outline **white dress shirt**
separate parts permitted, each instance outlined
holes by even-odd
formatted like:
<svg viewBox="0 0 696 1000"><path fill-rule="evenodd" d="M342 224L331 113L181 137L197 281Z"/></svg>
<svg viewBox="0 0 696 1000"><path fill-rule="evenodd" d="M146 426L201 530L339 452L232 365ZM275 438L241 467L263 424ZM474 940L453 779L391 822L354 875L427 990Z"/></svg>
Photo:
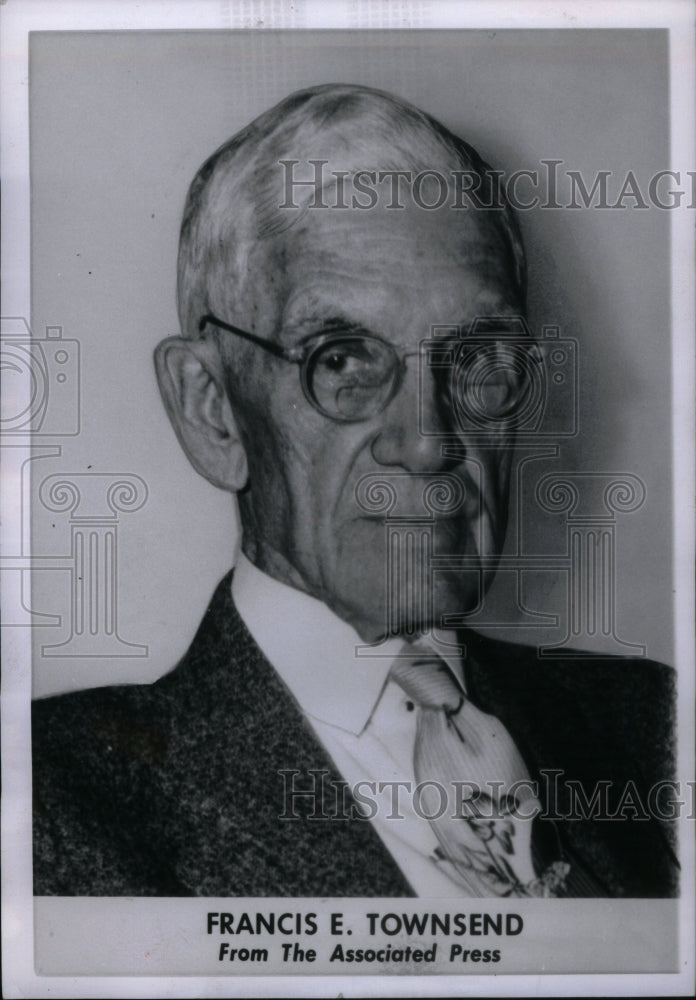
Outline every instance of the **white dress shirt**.
<svg viewBox="0 0 696 1000"><path fill-rule="evenodd" d="M461 897L465 891L447 875L433 854L438 842L429 821L414 812L410 790L415 787L413 760L417 712L399 685L388 677L393 660L403 645L402 638L389 639L377 647L366 647L355 630L318 600L263 573L240 552L233 577L232 594L235 605L253 638L294 696L338 771L353 789L359 782L382 783L382 793L364 784L363 789L377 807L371 822L391 855L418 896ZM451 654L444 657L463 688L463 676L459 657ZM438 640L456 646L452 633L438 633ZM393 782L406 782L408 787L399 789ZM442 656L442 645L436 651Z"/></svg>

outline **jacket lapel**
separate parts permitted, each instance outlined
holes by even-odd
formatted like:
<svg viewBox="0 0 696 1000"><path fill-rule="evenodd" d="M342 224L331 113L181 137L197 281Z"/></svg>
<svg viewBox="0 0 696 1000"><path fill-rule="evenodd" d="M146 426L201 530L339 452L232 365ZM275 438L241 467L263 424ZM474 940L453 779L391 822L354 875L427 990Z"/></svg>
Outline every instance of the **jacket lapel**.
<svg viewBox="0 0 696 1000"><path fill-rule="evenodd" d="M367 819L349 820L353 800L342 792L342 780L290 693L256 645L237 612L231 597L231 573L221 582L189 651L177 669L158 683L176 715L168 767L176 776L170 785L184 791L169 807L177 812L169 829L179 827L176 846L177 878L205 895L343 896L412 896L411 888Z"/></svg>

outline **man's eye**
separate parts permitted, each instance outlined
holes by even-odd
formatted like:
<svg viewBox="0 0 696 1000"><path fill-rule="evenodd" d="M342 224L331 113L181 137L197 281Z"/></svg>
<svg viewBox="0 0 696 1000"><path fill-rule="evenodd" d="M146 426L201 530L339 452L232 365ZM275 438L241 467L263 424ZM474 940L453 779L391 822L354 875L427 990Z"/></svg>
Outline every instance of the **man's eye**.
<svg viewBox="0 0 696 1000"><path fill-rule="evenodd" d="M355 355L344 349L333 349L322 357L322 364L331 371L337 373L343 373L350 364L351 360L355 361Z"/></svg>
<svg viewBox="0 0 696 1000"><path fill-rule="evenodd" d="M346 378L363 378L375 372L379 374L384 364L380 350L370 350L369 346L360 342L350 342L348 343L328 346L321 352L317 362L318 371L322 370L326 375L339 376Z"/></svg>
<svg viewBox="0 0 696 1000"><path fill-rule="evenodd" d="M343 340L324 344L310 359L306 371L306 377L310 393L324 412L343 420L356 420L363 419L379 409L388 398L393 385L396 370L393 351L384 343L376 339L348 336Z"/></svg>

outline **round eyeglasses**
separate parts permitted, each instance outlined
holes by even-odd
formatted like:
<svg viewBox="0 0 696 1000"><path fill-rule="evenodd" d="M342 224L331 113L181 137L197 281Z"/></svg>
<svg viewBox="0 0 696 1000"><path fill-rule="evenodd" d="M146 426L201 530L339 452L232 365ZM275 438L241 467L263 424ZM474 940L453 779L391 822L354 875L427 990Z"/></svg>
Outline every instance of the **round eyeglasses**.
<svg viewBox="0 0 696 1000"><path fill-rule="evenodd" d="M380 413L397 393L402 383L408 357L422 355L424 349L400 354L392 344L374 335L346 330L331 330L311 335L294 347L286 348L207 314L199 321L199 332L203 333L207 326L215 326L255 344L277 357L300 366L300 378L305 397L314 408L332 420L346 423L366 421ZM528 407L537 379L529 379L529 365L519 363L519 342L515 339L516 357L509 357L509 344L488 337L484 340L438 340L424 346L433 349L426 361L456 423L486 425L503 421L507 423L526 401Z"/></svg>
<svg viewBox="0 0 696 1000"><path fill-rule="evenodd" d="M406 354L400 356L392 345L377 336L340 330L324 332L312 335L295 347L287 348L220 320L209 313L202 317L199 324L199 332L203 332L206 326L213 325L253 343L282 359L300 365L300 379L305 396L314 408L331 419L343 422L357 422L366 420L382 411L399 389L406 365Z"/></svg>

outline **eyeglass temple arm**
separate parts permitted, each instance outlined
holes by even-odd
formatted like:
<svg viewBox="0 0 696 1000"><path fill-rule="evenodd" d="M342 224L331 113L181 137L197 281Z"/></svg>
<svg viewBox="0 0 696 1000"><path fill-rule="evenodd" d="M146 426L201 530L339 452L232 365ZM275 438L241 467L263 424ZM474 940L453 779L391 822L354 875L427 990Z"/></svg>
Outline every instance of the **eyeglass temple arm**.
<svg viewBox="0 0 696 1000"><path fill-rule="evenodd" d="M199 333L203 333L205 328L208 324L216 326L224 330L256 344L278 357L290 362L298 362L303 360L296 351L288 350L273 342L220 320L211 314L206 314L199 320Z"/></svg>

